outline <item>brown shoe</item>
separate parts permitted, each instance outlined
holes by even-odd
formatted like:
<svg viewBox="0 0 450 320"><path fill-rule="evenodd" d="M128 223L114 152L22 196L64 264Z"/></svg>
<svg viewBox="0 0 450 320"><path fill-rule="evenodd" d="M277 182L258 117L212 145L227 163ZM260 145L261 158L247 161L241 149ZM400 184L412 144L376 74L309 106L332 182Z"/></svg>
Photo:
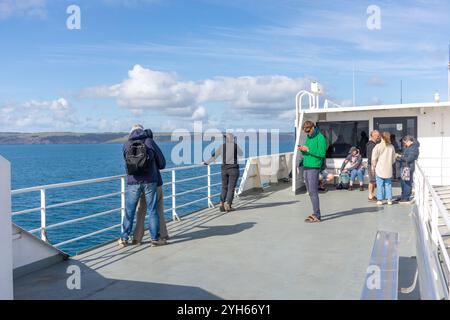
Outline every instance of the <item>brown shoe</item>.
<svg viewBox="0 0 450 320"><path fill-rule="evenodd" d="M129 243L125 240L121 238L118 240L118 244L120 248L126 247L128 244Z"/></svg>
<svg viewBox="0 0 450 320"><path fill-rule="evenodd" d="M159 239L161 240L152 240L151 243L151 247L155 247L162 246L167 244L167 241L165 240Z"/></svg>
<svg viewBox="0 0 450 320"><path fill-rule="evenodd" d="M230 212L231 211L231 207L228 203L224 203L224 208L225 212Z"/></svg>
<svg viewBox="0 0 450 320"><path fill-rule="evenodd" d="M139 246L143 243L142 242L135 239L132 240L132 245L136 245Z"/></svg>
<svg viewBox="0 0 450 320"><path fill-rule="evenodd" d="M319 218L315 215L314 214L309 216L305 219L305 223L318 223L322 222L321 218Z"/></svg>

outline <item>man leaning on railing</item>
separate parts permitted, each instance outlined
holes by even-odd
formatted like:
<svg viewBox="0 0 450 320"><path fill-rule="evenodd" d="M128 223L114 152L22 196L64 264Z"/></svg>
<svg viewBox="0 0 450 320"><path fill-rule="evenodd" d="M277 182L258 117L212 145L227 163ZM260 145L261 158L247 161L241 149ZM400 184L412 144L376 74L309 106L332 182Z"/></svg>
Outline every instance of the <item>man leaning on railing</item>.
<svg viewBox="0 0 450 320"><path fill-rule="evenodd" d="M239 170L239 158L243 156L243 152L242 150L235 141L235 136L231 133L227 133L224 137L226 142L223 144L216 150L214 155L203 164L208 165L219 157L222 157L221 175L222 181L222 189L220 197L220 206L219 208L221 212L228 212L236 210L232 206L236 185L239 178L240 171Z"/></svg>
<svg viewBox="0 0 450 320"><path fill-rule="evenodd" d="M156 247L165 243L159 239L159 218L157 208L157 193L158 171L155 159L155 153L151 141L144 130L142 125L134 125L131 130L128 141L123 145L123 154L126 166L127 176L126 204L125 209L125 215L122 222L121 236L118 242L121 247L128 245L129 238L132 231L137 204L142 194L144 192L146 201L148 214L150 218L150 223L149 230L151 238L151 245Z"/></svg>
<svg viewBox="0 0 450 320"><path fill-rule="evenodd" d="M153 138L153 133L151 129L146 129L145 131L148 137L151 141L155 156L155 160L157 168L158 179L157 188L157 208L159 219L159 234L161 242L165 244L169 237L166 224L164 213L164 205L163 182L160 170L165 169L166 165L166 161L164 156L161 150ZM132 244L137 245L141 245L144 234L145 224L145 219L147 212L147 208L145 195L142 193L137 206L136 213L136 223L133 238Z"/></svg>

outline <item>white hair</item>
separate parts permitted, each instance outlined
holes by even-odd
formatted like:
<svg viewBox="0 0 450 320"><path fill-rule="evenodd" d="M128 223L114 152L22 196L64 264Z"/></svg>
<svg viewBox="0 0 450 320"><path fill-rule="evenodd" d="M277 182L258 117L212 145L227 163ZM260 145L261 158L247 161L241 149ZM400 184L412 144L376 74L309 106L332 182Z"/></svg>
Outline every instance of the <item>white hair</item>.
<svg viewBox="0 0 450 320"><path fill-rule="evenodd" d="M144 129L142 125L140 124L134 124L131 129L130 132L130 133L134 131L139 129L143 130Z"/></svg>

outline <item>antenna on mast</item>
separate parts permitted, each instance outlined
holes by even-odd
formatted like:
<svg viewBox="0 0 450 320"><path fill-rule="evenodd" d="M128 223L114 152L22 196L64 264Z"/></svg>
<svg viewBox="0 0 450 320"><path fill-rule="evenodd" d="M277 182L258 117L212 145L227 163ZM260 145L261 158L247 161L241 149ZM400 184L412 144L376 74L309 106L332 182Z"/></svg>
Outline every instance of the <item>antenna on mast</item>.
<svg viewBox="0 0 450 320"><path fill-rule="evenodd" d="M353 106L356 106L356 92L355 75L355 64L353 64ZM450 64L449 65L450 67Z"/></svg>
<svg viewBox="0 0 450 320"><path fill-rule="evenodd" d="M400 103L403 104L403 80L401 80L400 87Z"/></svg>
<svg viewBox="0 0 450 320"><path fill-rule="evenodd" d="M449 60L448 65L448 100L450 103L450 44L449 46L449 58L448 62Z"/></svg>

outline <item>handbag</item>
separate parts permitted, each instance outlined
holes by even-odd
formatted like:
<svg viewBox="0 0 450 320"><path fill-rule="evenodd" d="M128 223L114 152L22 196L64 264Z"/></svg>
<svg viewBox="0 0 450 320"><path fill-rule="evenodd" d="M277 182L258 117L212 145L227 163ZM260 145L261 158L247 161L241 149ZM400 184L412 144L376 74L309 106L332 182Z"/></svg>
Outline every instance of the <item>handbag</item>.
<svg viewBox="0 0 450 320"><path fill-rule="evenodd" d="M411 179L411 170L409 166L407 167L403 167L401 171L401 179L404 181L410 181Z"/></svg>

